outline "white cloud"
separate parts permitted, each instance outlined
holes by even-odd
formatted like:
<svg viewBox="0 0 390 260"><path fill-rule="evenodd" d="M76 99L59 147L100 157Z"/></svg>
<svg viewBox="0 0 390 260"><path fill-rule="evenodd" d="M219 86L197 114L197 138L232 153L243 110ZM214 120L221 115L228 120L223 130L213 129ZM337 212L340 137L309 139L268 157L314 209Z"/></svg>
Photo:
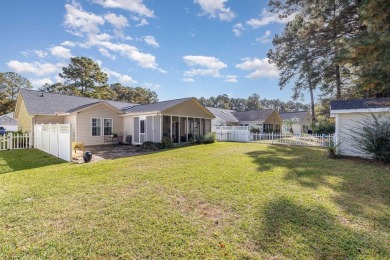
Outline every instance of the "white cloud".
<svg viewBox="0 0 390 260"><path fill-rule="evenodd" d="M34 74L38 76L49 75L51 74L60 72L62 68L66 66L66 64L60 63L55 64L49 63L32 62L32 63L16 61L17 60L12 60L7 63L7 66L18 73L29 73Z"/></svg>
<svg viewBox="0 0 390 260"><path fill-rule="evenodd" d="M182 81L185 82L191 82L189 83L196 81L192 78L183 78Z"/></svg>
<svg viewBox="0 0 390 260"><path fill-rule="evenodd" d="M209 17L216 18L218 17L221 21L230 21L236 17L236 14L229 8L225 7L225 2L227 2L227 0L194 0L195 3L199 4L202 10L203 10L203 14L209 15Z"/></svg>
<svg viewBox="0 0 390 260"><path fill-rule="evenodd" d="M147 44L156 48L159 47L159 44L158 44L153 36L144 36L143 39Z"/></svg>
<svg viewBox="0 0 390 260"><path fill-rule="evenodd" d="M142 18L138 24L137 23L136 27L141 27L149 24L149 23L146 19Z"/></svg>
<svg viewBox="0 0 390 260"><path fill-rule="evenodd" d="M138 15L148 17L154 17L154 14L152 10L150 10L144 5L143 0L91 0L91 1L104 7L105 8L117 8L129 11Z"/></svg>
<svg viewBox="0 0 390 260"><path fill-rule="evenodd" d="M243 25L241 24L243 23L238 23L233 26L233 30L232 30L235 35L236 36L238 37L242 35L242 31L245 29Z"/></svg>
<svg viewBox="0 0 390 260"><path fill-rule="evenodd" d="M69 58L73 56L71 53L70 49L65 48L61 46L56 46L52 48L51 47L50 51L53 56L60 58Z"/></svg>
<svg viewBox="0 0 390 260"><path fill-rule="evenodd" d="M43 78L39 79L30 79L30 81L33 87L35 88L39 88L43 86L43 85L47 83L48 84L52 85L54 83L51 79L47 78Z"/></svg>
<svg viewBox="0 0 390 260"><path fill-rule="evenodd" d="M106 49L102 48L100 48L98 49L100 53L104 56L109 58L113 60L116 60L116 56L109 53Z"/></svg>
<svg viewBox="0 0 390 260"><path fill-rule="evenodd" d="M159 68L157 63L156 62L156 58L152 54L140 52L136 47L126 44L115 44L107 41L104 41L97 44L111 51L120 53L123 56L127 57L132 60L137 62L139 66L143 67L144 68L154 69L158 70L163 73L167 72Z"/></svg>
<svg viewBox="0 0 390 260"><path fill-rule="evenodd" d="M138 82L132 78L132 77L128 75L124 75L115 71L111 70L107 68L102 68L102 71L106 73L107 73L108 77L113 77L117 78L118 82L122 84L135 84Z"/></svg>
<svg viewBox="0 0 390 260"><path fill-rule="evenodd" d="M278 14L272 13L268 11L265 9L263 9L260 18L254 18L247 21L245 23L253 28L257 28L273 23L277 23L284 24L294 19L296 14L295 13L285 18L281 19L279 18Z"/></svg>
<svg viewBox="0 0 390 260"><path fill-rule="evenodd" d="M115 29L114 31L116 36L120 37L124 37L123 29L128 26L128 22L127 18L121 15L117 15L113 13L109 13L104 16L104 19L112 25Z"/></svg>
<svg viewBox="0 0 390 260"><path fill-rule="evenodd" d="M83 36L84 33L91 34L91 33L96 34L100 32L99 26L104 24L105 22L103 18L93 13L87 12L82 9L81 5L74 1L73 0L72 4L66 4L65 6L66 12L65 17L65 21L64 23L69 32L73 34L79 36Z"/></svg>
<svg viewBox="0 0 390 260"><path fill-rule="evenodd" d="M63 46L72 47L76 46L76 43L75 43L71 41L65 41L60 44Z"/></svg>
<svg viewBox="0 0 390 260"><path fill-rule="evenodd" d="M225 82L232 83L238 83L237 78L237 76L235 75L226 75Z"/></svg>
<svg viewBox="0 0 390 260"><path fill-rule="evenodd" d="M278 77L279 73L279 72L274 64L270 64L268 58L261 59L255 58L250 58L246 57L248 58L244 58L242 63L235 66L238 68L244 70L253 71L252 73L247 76L247 77L252 79L256 78L265 77Z"/></svg>
<svg viewBox="0 0 390 260"><path fill-rule="evenodd" d="M38 57L39 58L44 58L48 56L48 52L41 50L30 50L32 51L28 50L30 51L21 51L21 53L23 56L28 57L32 55L34 55Z"/></svg>
<svg viewBox="0 0 390 260"><path fill-rule="evenodd" d="M195 76L205 76L220 77L220 70L226 68L227 66L226 64L222 62L218 59L214 57L204 56L184 56L183 59L187 64L188 66L195 67L201 67L199 68L193 68L190 70L185 71L184 74L185 79L191 79Z"/></svg>
<svg viewBox="0 0 390 260"><path fill-rule="evenodd" d="M263 36L256 39L257 42L266 43L271 41L270 37L271 35L271 31L269 30L267 30Z"/></svg>

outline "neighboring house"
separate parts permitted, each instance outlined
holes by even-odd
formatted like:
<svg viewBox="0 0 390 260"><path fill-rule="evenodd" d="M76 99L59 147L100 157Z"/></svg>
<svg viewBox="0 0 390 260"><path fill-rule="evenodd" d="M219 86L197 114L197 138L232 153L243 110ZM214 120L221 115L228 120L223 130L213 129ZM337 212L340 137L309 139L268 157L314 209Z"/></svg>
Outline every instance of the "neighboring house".
<svg viewBox="0 0 390 260"><path fill-rule="evenodd" d="M307 134L311 124L311 115L309 111L301 111L297 112L288 112L280 113L280 117L281 117L283 121L282 132L285 133L290 133L292 128L292 133L295 134L299 135L303 134Z"/></svg>
<svg viewBox="0 0 390 260"><path fill-rule="evenodd" d="M277 111L273 109L250 110L241 112L231 110L207 107L208 110L213 114L215 118L212 122L212 126L249 126L249 130L254 128L259 129L261 133L265 133L274 132L280 133L281 130L282 120Z"/></svg>
<svg viewBox="0 0 390 260"><path fill-rule="evenodd" d="M260 110L250 110L242 112L232 112L232 114L239 122L239 126L249 126L251 130L251 128L258 128L261 133L266 133L273 132L280 133L282 122L282 120L277 111L273 109L262 109Z"/></svg>
<svg viewBox="0 0 390 260"><path fill-rule="evenodd" d="M65 95L22 89L19 93L15 111L15 116L18 120L19 131L33 132L33 125L37 124L60 123L68 123L72 125L72 140L89 145L104 144L105 136L109 136L114 133L125 140L126 136L131 135L133 144L141 144L146 141L160 142L164 136L170 137L175 142L186 142L192 138L197 139L211 131L211 120L215 117L194 98L186 98L143 105L106 100L102 100L83 97Z"/></svg>
<svg viewBox="0 0 390 260"><path fill-rule="evenodd" d="M15 120L13 116L15 114L13 113L10 113L0 116L0 127L4 127L6 131L18 131L18 124L17 120Z"/></svg>
<svg viewBox="0 0 390 260"><path fill-rule="evenodd" d="M212 121L212 126L238 126L239 121L238 120L232 113L237 111L233 110L223 109L218 108L208 107L207 108L215 117Z"/></svg>
<svg viewBox="0 0 390 260"><path fill-rule="evenodd" d="M350 130L356 130L360 128L363 121L367 119L370 120L372 119L371 113L377 116L380 115L384 115L386 119L390 123L390 98L378 98L376 99L362 99L346 100L332 101L330 112L332 117L335 117L335 143L338 144L337 150L339 154L352 156L371 157L362 151L356 148L352 136L354 135Z"/></svg>

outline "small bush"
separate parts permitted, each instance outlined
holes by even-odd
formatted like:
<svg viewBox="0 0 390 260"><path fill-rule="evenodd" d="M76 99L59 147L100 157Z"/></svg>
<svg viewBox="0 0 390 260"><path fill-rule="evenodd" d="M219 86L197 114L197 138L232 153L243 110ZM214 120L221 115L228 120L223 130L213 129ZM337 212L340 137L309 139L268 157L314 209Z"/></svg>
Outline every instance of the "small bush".
<svg viewBox="0 0 390 260"><path fill-rule="evenodd" d="M328 151L328 157L334 159L340 158L339 154L337 152L337 147L341 144L335 144L333 140L331 139L329 144Z"/></svg>
<svg viewBox="0 0 390 260"><path fill-rule="evenodd" d="M352 137L354 142L354 146L359 149L373 155L373 158L379 161L390 163L390 119L383 114L376 116L372 113L370 118L366 118L361 122L356 123L360 126L356 129L351 129L351 131L354 135Z"/></svg>
<svg viewBox="0 0 390 260"><path fill-rule="evenodd" d="M162 140L160 144L160 148L163 149L171 148L173 147L173 143L171 138L166 136L162 138Z"/></svg>
<svg viewBox="0 0 390 260"><path fill-rule="evenodd" d="M196 139L192 137L188 139L188 143L191 144L195 144L198 142L195 140Z"/></svg>
<svg viewBox="0 0 390 260"><path fill-rule="evenodd" d="M260 129L258 128L253 128L253 126L250 130L251 133L259 134L260 133Z"/></svg>
<svg viewBox="0 0 390 260"><path fill-rule="evenodd" d="M317 134L334 134L335 130L335 125L334 121L331 120L333 119L321 118L311 127L313 128L313 132Z"/></svg>
<svg viewBox="0 0 390 260"><path fill-rule="evenodd" d="M141 147L144 149L153 150L159 150L161 148L161 144L160 143L150 142L152 141L147 141L143 143Z"/></svg>
<svg viewBox="0 0 390 260"><path fill-rule="evenodd" d="M206 144L215 143L216 141L216 134L215 132L212 132L208 133L204 136L201 138L200 143Z"/></svg>

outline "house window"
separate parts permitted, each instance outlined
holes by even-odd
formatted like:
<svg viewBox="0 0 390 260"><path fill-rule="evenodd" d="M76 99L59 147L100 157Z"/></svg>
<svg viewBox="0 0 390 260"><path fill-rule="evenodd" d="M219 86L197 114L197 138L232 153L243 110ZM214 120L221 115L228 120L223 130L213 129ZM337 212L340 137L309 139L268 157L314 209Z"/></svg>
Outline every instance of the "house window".
<svg viewBox="0 0 390 260"><path fill-rule="evenodd" d="M275 131L276 133L280 133L280 125L275 125Z"/></svg>
<svg viewBox="0 0 390 260"><path fill-rule="evenodd" d="M92 118L92 136L101 136L101 118Z"/></svg>
<svg viewBox="0 0 390 260"><path fill-rule="evenodd" d="M140 133L143 134L145 133L145 120L140 120Z"/></svg>
<svg viewBox="0 0 390 260"><path fill-rule="evenodd" d="M271 124L263 124L263 132L266 133L273 132L273 125Z"/></svg>
<svg viewBox="0 0 390 260"><path fill-rule="evenodd" d="M104 130L104 135L111 135L113 132L113 119L109 119L105 118L104 120L103 118Z"/></svg>

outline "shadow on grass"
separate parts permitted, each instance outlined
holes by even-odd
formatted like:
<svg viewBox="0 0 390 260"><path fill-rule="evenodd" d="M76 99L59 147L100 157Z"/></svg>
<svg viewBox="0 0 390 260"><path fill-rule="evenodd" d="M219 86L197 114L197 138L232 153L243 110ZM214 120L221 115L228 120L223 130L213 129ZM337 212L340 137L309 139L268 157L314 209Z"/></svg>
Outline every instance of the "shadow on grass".
<svg viewBox="0 0 390 260"><path fill-rule="evenodd" d="M385 258L387 253L385 245L385 241L380 241L373 235L363 232L359 232L340 224L334 215L330 214L327 209L321 206L306 207L298 204L288 198L282 197L270 202L260 213L261 218L255 232L253 237L258 249L275 257L303 259L308 258L313 259L354 259L360 256L371 256Z"/></svg>
<svg viewBox="0 0 390 260"><path fill-rule="evenodd" d="M306 147L296 147L270 146L266 149L257 151L248 153L248 154L258 166L259 171L268 171L275 167L281 167L285 169L284 180L296 182L304 188L316 189L320 188L324 188L332 190L331 195L332 200L345 212L349 214L365 220L374 229L390 229L389 213L390 191L390 170L384 168L377 165L369 165L358 162L343 160L328 159L326 155L326 150Z"/></svg>
<svg viewBox="0 0 390 260"><path fill-rule="evenodd" d="M2 174L16 171L36 168L51 165L64 163L66 162L53 156L43 152L36 149L23 149L21 150L14 150L0 151L0 174Z"/></svg>

